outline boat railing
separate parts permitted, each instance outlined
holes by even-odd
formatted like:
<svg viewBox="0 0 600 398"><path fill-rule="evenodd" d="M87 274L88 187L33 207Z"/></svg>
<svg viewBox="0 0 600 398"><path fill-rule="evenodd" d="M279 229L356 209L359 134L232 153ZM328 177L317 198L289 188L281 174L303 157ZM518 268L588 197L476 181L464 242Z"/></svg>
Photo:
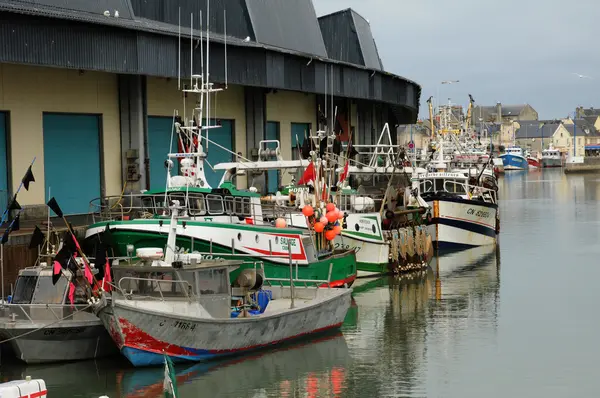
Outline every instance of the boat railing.
<svg viewBox="0 0 600 398"><path fill-rule="evenodd" d="M117 286L119 290L125 298L130 299L134 294L133 288L128 291L122 287L123 281L128 281L139 282L141 281L150 282L152 287L155 283L157 286L161 301L165 301L165 297L161 285L164 283L174 285L181 285L181 291L186 298L191 301L191 297L189 292L191 292L192 287L188 281L182 280L168 280L151 278L133 277L123 277L119 279ZM143 297L152 298L158 298L155 296L147 295ZM137 297L142 296L142 294L136 294ZM156 290L152 290L152 292L156 292Z"/></svg>
<svg viewBox="0 0 600 398"><path fill-rule="evenodd" d="M467 193L471 196L477 196L481 197L484 202L497 204L497 195L495 190L487 188L480 186L473 185L466 183L455 181L444 181L444 190L447 192L460 194L463 193ZM460 191L457 187L461 187Z"/></svg>
<svg viewBox="0 0 600 398"><path fill-rule="evenodd" d="M147 218L153 216L154 214L169 215L169 209L163 206L159 207L155 205L155 201L153 200L153 196L140 193L130 193L129 194L101 197L93 199L90 203L90 207L89 214L91 215L93 223L101 221L122 220L129 218Z"/></svg>
<svg viewBox="0 0 600 398"><path fill-rule="evenodd" d="M74 315L80 313L89 308L89 304L76 304L72 305L68 304L17 304L11 303L2 306L0 313L3 317L8 317L10 322L26 320L33 324L41 322L55 321L72 320Z"/></svg>

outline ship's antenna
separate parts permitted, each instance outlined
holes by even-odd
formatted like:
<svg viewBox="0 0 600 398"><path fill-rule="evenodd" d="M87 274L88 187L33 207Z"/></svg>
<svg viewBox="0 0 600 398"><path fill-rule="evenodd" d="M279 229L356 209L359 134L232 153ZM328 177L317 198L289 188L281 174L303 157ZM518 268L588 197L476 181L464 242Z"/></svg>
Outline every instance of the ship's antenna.
<svg viewBox="0 0 600 398"><path fill-rule="evenodd" d="M206 137L206 152L208 153L209 140L208 142L209 131L208 129L211 125L210 120L210 85L209 62L209 51L210 29L210 0L207 0L207 33L206 48L207 52L206 57L206 86L207 90L206 103L206 119L207 124Z"/></svg>
<svg viewBox="0 0 600 398"><path fill-rule="evenodd" d="M190 89L194 88L193 87L193 36L193 13L191 13L190 37Z"/></svg>
<svg viewBox="0 0 600 398"><path fill-rule="evenodd" d="M228 86L228 77L227 56L227 27L226 14L226 10L224 10L224 43L225 63L225 87L227 90Z"/></svg>
<svg viewBox="0 0 600 398"><path fill-rule="evenodd" d="M202 10L200 10L200 23L199 21L200 28L200 32L201 72L201 85L199 94L200 102L198 110L197 108L199 120L197 125L198 129L197 133L198 135L198 147L195 151L199 152L202 145L202 130L203 122L202 118L203 116L204 94L205 79L204 72L204 53L202 40L203 38L203 32L202 30L203 26L202 22L203 16Z"/></svg>
<svg viewBox="0 0 600 398"><path fill-rule="evenodd" d="M181 68L181 7L179 7L178 24L178 90L182 89L181 88L181 72L180 74Z"/></svg>

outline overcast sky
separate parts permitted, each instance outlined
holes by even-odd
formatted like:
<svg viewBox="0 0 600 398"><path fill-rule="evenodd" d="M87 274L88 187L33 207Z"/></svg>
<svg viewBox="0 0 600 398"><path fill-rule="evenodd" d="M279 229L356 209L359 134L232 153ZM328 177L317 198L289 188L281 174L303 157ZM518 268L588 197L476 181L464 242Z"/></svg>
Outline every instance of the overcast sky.
<svg viewBox="0 0 600 398"><path fill-rule="evenodd" d="M564 117L578 105L600 107L600 0L400 0L313 0L318 16L351 7L369 21L385 70L417 82L422 87L420 116L427 115L425 100L430 96L439 96L445 102L449 96L454 103L468 105L468 94L472 94L477 104L492 105L499 101L505 104L529 103L537 110L541 119ZM459 84L447 85L438 84L444 80L460 80ZM579 78L572 73L590 76L594 79Z"/></svg>

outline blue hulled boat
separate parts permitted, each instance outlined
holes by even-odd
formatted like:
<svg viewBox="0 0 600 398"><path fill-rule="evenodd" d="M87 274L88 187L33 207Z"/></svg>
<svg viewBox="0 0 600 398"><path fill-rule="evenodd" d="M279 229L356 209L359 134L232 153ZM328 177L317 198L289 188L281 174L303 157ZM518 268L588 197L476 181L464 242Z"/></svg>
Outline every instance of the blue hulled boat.
<svg viewBox="0 0 600 398"><path fill-rule="evenodd" d="M499 156L503 162L504 170L528 170L528 162L526 158L523 153L523 150L519 147L514 146L506 148L505 153Z"/></svg>

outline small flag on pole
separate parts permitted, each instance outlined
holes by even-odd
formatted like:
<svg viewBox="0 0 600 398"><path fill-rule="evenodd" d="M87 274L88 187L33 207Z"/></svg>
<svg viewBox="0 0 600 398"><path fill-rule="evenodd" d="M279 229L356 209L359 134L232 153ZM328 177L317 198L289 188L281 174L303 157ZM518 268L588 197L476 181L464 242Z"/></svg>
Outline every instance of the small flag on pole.
<svg viewBox="0 0 600 398"><path fill-rule="evenodd" d="M166 354L164 355L165 363L163 389L166 398L177 398L178 396L177 389L177 385L175 373L174 369L173 364L170 358Z"/></svg>
<svg viewBox="0 0 600 398"><path fill-rule="evenodd" d="M32 236L29 246L30 249L33 249L43 244L45 238L43 233L37 225L36 225L33 233Z"/></svg>
<svg viewBox="0 0 600 398"><path fill-rule="evenodd" d="M57 216L62 218L63 217L63 213L56 200L53 196L47 203L47 205Z"/></svg>
<svg viewBox="0 0 600 398"><path fill-rule="evenodd" d="M35 182L35 179L32 172L32 166L30 165L25 175L22 180L22 183L26 190L29 190L29 186L30 182Z"/></svg>

